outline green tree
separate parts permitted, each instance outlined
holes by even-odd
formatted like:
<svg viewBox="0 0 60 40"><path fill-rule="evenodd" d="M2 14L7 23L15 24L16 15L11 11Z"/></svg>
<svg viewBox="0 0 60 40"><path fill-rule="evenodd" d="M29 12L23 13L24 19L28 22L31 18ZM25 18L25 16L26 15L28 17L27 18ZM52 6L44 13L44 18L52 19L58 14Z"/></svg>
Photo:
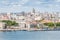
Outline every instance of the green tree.
<svg viewBox="0 0 60 40"><path fill-rule="evenodd" d="M1 21L6 23L6 27L7 25L10 29L10 26L18 26L18 22L17 24L16 21L7 20L3 20Z"/></svg>
<svg viewBox="0 0 60 40"><path fill-rule="evenodd" d="M51 23L45 23L43 24L50 27L54 27L54 23L50 22Z"/></svg>
<svg viewBox="0 0 60 40"><path fill-rule="evenodd" d="M60 26L60 22L58 22L57 21L56 26Z"/></svg>

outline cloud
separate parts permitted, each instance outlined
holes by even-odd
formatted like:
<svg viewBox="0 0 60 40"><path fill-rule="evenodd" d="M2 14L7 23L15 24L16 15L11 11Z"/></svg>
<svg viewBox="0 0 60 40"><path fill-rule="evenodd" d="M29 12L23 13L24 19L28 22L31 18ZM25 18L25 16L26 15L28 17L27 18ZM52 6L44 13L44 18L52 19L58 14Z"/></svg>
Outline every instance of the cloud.
<svg viewBox="0 0 60 40"><path fill-rule="evenodd" d="M60 0L55 0L55 2L60 2Z"/></svg>
<svg viewBox="0 0 60 40"><path fill-rule="evenodd" d="M0 6L1 4L0 9L0 11L5 11L9 12L7 11L11 12L9 11L13 12L17 11L21 11L26 10L24 11L28 10L32 10L32 8L38 9L42 9L39 11L43 10L41 11L46 10L44 11L48 10L46 11L55 10L57 9L58 11L60 8L59 9L60 5L59 2L60 0L13 0L15 1L11 0L1 0L3 1L0 0ZM2 8L2 9L1 10L1 8Z"/></svg>
<svg viewBox="0 0 60 40"><path fill-rule="evenodd" d="M3 1L0 0L0 6L1 4L0 8L0 12L12 12L21 11L23 9L23 5L29 1L30 0L17 0L13 1L9 0L1 0Z"/></svg>
<svg viewBox="0 0 60 40"><path fill-rule="evenodd" d="M13 5L22 5L28 2L30 0L21 0L15 1L17 0L13 1L7 0L2 0L1 2L0 0L1 4L0 5L6 5L6 6L10 5L8 6Z"/></svg>
<svg viewBox="0 0 60 40"><path fill-rule="evenodd" d="M43 2L37 1L36 0L35 4L41 4Z"/></svg>

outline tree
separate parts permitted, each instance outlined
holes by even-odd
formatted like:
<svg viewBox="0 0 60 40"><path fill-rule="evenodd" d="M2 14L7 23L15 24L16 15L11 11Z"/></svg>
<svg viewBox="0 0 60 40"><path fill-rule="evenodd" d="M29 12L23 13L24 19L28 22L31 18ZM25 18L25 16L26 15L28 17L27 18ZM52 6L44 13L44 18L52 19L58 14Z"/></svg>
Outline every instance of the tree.
<svg viewBox="0 0 60 40"><path fill-rule="evenodd" d="M56 26L60 26L60 22L58 22L57 21Z"/></svg>
<svg viewBox="0 0 60 40"><path fill-rule="evenodd" d="M54 23L50 22L51 23L45 23L43 24L50 27L54 27Z"/></svg>
<svg viewBox="0 0 60 40"><path fill-rule="evenodd" d="M16 21L7 20L3 20L1 21L6 23L6 27L7 25L10 29L10 26L18 26L18 23L14 22Z"/></svg>

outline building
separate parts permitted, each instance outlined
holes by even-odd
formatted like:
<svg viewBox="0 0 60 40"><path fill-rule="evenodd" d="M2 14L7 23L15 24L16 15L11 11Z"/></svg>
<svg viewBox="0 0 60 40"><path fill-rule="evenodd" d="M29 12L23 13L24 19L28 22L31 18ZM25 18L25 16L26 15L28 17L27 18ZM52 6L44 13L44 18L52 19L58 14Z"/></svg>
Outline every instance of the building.
<svg viewBox="0 0 60 40"><path fill-rule="evenodd" d="M1 22L0 23L0 29L4 29L5 25L5 23Z"/></svg>

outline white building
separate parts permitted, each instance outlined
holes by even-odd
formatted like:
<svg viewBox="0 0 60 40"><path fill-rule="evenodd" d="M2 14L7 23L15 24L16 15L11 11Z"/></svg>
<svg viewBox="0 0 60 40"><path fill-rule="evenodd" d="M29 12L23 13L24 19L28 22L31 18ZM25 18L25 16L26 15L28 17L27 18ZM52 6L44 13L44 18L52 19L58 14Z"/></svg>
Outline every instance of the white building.
<svg viewBox="0 0 60 40"><path fill-rule="evenodd" d="M41 16L37 16L36 18L35 16L35 20L42 20L42 17Z"/></svg>

